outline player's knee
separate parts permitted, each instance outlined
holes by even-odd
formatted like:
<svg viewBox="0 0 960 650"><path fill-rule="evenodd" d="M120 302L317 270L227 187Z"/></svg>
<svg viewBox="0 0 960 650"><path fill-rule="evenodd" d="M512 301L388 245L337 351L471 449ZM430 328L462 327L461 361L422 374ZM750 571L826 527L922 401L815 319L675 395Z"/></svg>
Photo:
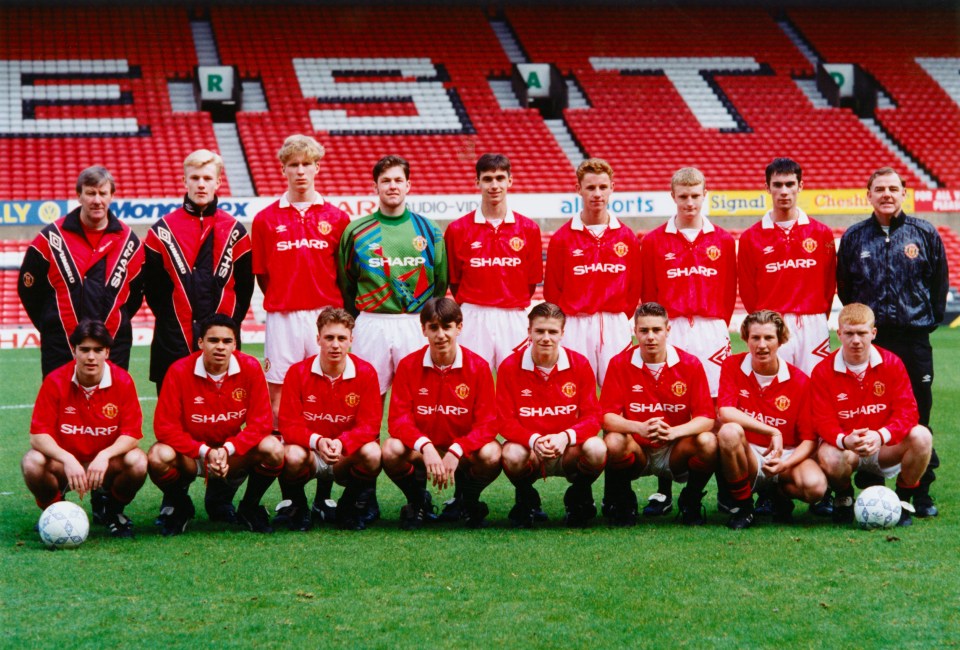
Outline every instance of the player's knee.
<svg viewBox="0 0 960 650"><path fill-rule="evenodd" d="M582 445L582 455L586 463L595 467L601 466L606 462L607 452L606 446L600 438L596 437L591 437L584 441Z"/></svg>
<svg viewBox="0 0 960 650"><path fill-rule="evenodd" d="M920 424L911 429L907 437L907 441L912 448L921 452L926 452L932 448L932 434L929 429Z"/></svg>
<svg viewBox="0 0 960 650"><path fill-rule="evenodd" d="M47 462L47 458L37 450L31 449L23 456L21 463L21 468L22 472L25 477L33 477L43 472Z"/></svg>
<svg viewBox="0 0 960 650"><path fill-rule="evenodd" d="M309 457L309 451L299 445L284 445L284 462L286 470L294 474L298 473L307 461Z"/></svg>
<svg viewBox="0 0 960 650"><path fill-rule="evenodd" d="M742 446L744 439L744 429L738 424L730 422L723 425L719 430L716 435L718 445L721 452L731 450Z"/></svg>
<svg viewBox="0 0 960 650"><path fill-rule="evenodd" d="M817 455L817 461L824 473L830 476L836 476L851 472L851 468L845 458L844 452L828 444L821 444L820 448Z"/></svg>
<svg viewBox="0 0 960 650"><path fill-rule="evenodd" d="M501 460L504 471L511 475L519 473L526 465L529 459L530 452L522 446L516 443L508 442L503 447L501 454Z"/></svg>
<svg viewBox="0 0 960 650"><path fill-rule="evenodd" d="M280 465L283 461L285 452L283 443L276 437L272 435L266 435L258 444L257 449L258 453L261 457L261 462L271 466Z"/></svg>
<svg viewBox="0 0 960 650"><path fill-rule="evenodd" d="M717 436L708 431L698 434L695 439L695 446L702 456L715 457L718 449L718 443Z"/></svg>
<svg viewBox="0 0 960 650"><path fill-rule="evenodd" d="M498 441L493 441L486 444L477 451L476 462L483 468L491 468L499 465L501 461L502 449Z"/></svg>
<svg viewBox="0 0 960 650"><path fill-rule="evenodd" d="M379 442L369 442L362 446L359 451L360 463L367 469L379 469L381 463L382 451Z"/></svg>
<svg viewBox="0 0 960 650"><path fill-rule="evenodd" d="M384 463L395 463L400 457L404 455L407 449L406 446L398 439L392 437L383 442L382 449L382 458Z"/></svg>
<svg viewBox="0 0 960 650"><path fill-rule="evenodd" d="M171 447L163 443L155 443L149 450L147 454L149 467L153 469L165 468L172 464L176 458L176 451Z"/></svg>
<svg viewBox="0 0 960 650"><path fill-rule="evenodd" d="M124 456L124 468L128 474L139 478L146 475L148 468L148 461L146 453L139 449L138 447L127 452Z"/></svg>
<svg viewBox="0 0 960 650"><path fill-rule="evenodd" d="M605 432L603 439L604 445L606 446L608 458L612 460L618 460L624 457L627 452L627 439L624 434L613 432Z"/></svg>

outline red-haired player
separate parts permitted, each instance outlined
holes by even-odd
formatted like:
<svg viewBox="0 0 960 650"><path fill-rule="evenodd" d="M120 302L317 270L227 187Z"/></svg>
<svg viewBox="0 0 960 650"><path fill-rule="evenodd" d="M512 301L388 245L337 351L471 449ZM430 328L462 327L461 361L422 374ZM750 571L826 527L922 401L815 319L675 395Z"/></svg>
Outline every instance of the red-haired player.
<svg viewBox="0 0 960 650"><path fill-rule="evenodd" d="M516 502L508 516L514 527L527 528L547 516L540 510L540 497L533 485L538 477L563 476L571 483L565 494L566 524L570 527L585 527L597 513L591 487L602 471L606 460L606 447L598 436L600 415L594 373L585 356L559 345L564 333L565 315L558 306L547 301L535 306L528 315L530 346L511 355L498 369L497 406L499 429L506 442L503 448L503 470L516 488Z"/></svg>
<svg viewBox="0 0 960 650"><path fill-rule="evenodd" d="M604 440L608 454L605 480L604 513L614 525L635 525L637 518L637 498L630 486L631 481L641 476L654 475L687 484L678 500L683 524L701 526L704 522L702 503L703 490L716 467L716 439L712 432L714 421L714 409L702 364L695 357L667 343L670 326L667 311L658 303L643 303L635 313L635 334L639 343L616 356L611 362L607 380L602 389L600 404L603 415Z"/></svg>
<svg viewBox="0 0 960 650"><path fill-rule="evenodd" d="M255 532L272 532L266 511L259 502L284 465L283 444L271 434L272 417L265 379L258 360L236 350L240 329L231 317L216 313L200 325L199 351L175 362L170 368L161 390L154 419L154 430L157 440L148 453L150 477L165 495L159 519L164 536L183 533L196 512L188 493L189 486L197 476L207 477L209 481L223 481L235 489L249 475L247 490L236 512L230 500L219 504L216 510L208 509L211 520L236 521Z"/></svg>
<svg viewBox="0 0 960 650"><path fill-rule="evenodd" d="M718 414L723 424L717 434L721 467L732 497L737 500L727 525L734 530L752 526L755 517L752 492L768 487L772 497L774 520L786 523L792 520L793 498L813 503L822 498L827 486L826 479L813 457L816 450L816 439L809 400L809 380L804 373L778 356L778 351L790 336L787 326L779 314L769 309L748 314L741 326L741 336L748 346L748 352L728 357L724 362L721 374Z"/></svg>
<svg viewBox="0 0 960 650"><path fill-rule="evenodd" d="M333 514L325 500L315 500L311 513L304 491L304 484L316 477L319 494L329 495L333 481L346 486L334 513L339 527L361 530L375 517L368 511L381 461L379 434L382 417L382 403L376 371L369 363L349 353L353 338L354 319L345 309L328 307L320 312L316 323L319 354L290 366L284 381L280 409L280 422L285 444L285 469L279 480L289 504L280 506L273 525L283 523L292 530L309 530L312 519L324 520Z"/></svg>
<svg viewBox="0 0 960 650"><path fill-rule="evenodd" d="M432 500L425 486L428 479L439 489L454 483L458 494L443 512L447 520L463 519L468 527L482 527L489 508L479 498L481 493L500 473L501 448L496 439L496 418L494 385L488 362L478 355L458 344L457 340L463 327L463 316L457 303L447 298L434 298L427 301L420 313L421 328L429 344L400 361L392 390L388 424L391 437L383 443L383 468L405 495L408 503L401 509L400 524L405 530L418 529L426 519L432 519Z"/></svg>

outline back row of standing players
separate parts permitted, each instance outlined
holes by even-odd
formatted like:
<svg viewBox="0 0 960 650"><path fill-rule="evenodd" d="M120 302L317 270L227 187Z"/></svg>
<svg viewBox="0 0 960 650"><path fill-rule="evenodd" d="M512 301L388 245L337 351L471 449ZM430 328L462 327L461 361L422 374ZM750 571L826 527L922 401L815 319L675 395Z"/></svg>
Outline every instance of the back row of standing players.
<svg viewBox="0 0 960 650"><path fill-rule="evenodd" d="M77 183L80 208L42 231L25 257L19 286L25 307L41 332L44 374L72 358L67 336L83 316L102 319L116 340L110 358L124 367L129 359L130 321L144 292L157 320L151 354L151 379L161 385L169 365L198 347L200 322L213 313L224 313L240 323L247 311L255 277L262 287L267 315L265 355L266 374L276 427L284 378L291 365L318 353L314 324L322 307L343 305L357 315L353 352L376 367L381 395L387 393L400 360L421 346L423 334L417 314L428 300L451 289L463 312L463 344L495 367L527 339L529 300L542 275L540 231L534 222L509 210L506 196L513 181L507 157L485 154L476 165L481 207L451 224L443 235L433 222L406 209L410 167L404 159L392 155L379 160L372 174L381 209L354 222L322 198L314 185L324 149L309 136L290 136L278 153L288 192L254 218L252 240L237 221L216 207L222 166L218 155L202 150L189 155L184 166L185 204L150 228L143 254L135 235L107 211L115 186L103 168L86 169ZM836 286L844 303L859 300L874 306L881 338L907 361L923 424L929 421L932 366L927 335L941 319L946 289L946 264L939 236L929 224L902 214L903 184L893 169L880 168L867 185L874 216L849 230L841 242L838 266L831 230L806 216L797 205L803 170L791 159L775 159L765 173L774 208L741 237L739 259L732 237L701 214L706 185L702 174L693 168L679 169L670 183L678 214L640 240L606 209L614 186L613 171L606 162L591 158L577 169L577 186L584 209L550 238L543 294L565 314L564 346L584 355L601 387L611 359L631 343L630 316L640 300L659 302L670 316L670 343L702 360L711 396L717 397L721 364L729 352L728 324L734 307L739 273L741 297L749 312L767 308L782 313L791 336L779 355L807 373L829 353L828 314ZM936 513L926 489L934 475L929 471L913 499L921 514ZM670 481L665 479L648 507L654 513L670 510Z"/></svg>

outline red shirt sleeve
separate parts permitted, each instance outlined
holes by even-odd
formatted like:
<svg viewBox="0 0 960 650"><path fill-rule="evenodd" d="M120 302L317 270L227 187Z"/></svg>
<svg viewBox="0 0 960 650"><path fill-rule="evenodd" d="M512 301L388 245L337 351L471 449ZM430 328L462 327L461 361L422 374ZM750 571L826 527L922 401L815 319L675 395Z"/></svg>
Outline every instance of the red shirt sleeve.
<svg viewBox="0 0 960 650"><path fill-rule="evenodd" d="M429 437L419 430L414 419L414 392L420 386L421 380L418 373L422 367L422 356L415 353L401 360L398 366L392 388L388 418L388 428L390 436L398 439L408 448L412 449L417 441L423 437Z"/></svg>
<svg viewBox="0 0 960 650"><path fill-rule="evenodd" d="M836 251L836 246L832 232L829 228L824 227L824 232L822 244L823 255L824 275L824 296L827 307L827 315L828 317L832 305L837 286L836 277L837 258Z"/></svg>
<svg viewBox="0 0 960 650"><path fill-rule="evenodd" d="M657 301L658 296L657 289L654 236L657 230L648 233L641 242L640 254L641 266L641 301L646 302Z"/></svg>
<svg viewBox="0 0 960 650"><path fill-rule="evenodd" d="M478 392L476 401L473 406L473 426L467 434L455 439L454 443L460 445L465 455L475 452L496 438L496 403L494 385L492 375L486 362L472 364L470 370L475 378L475 387Z"/></svg>
<svg viewBox="0 0 960 650"><path fill-rule="evenodd" d="M449 225L444 233L444 238L446 250L448 257L448 275L450 284L460 284L462 276L461 269L463 262L459 256L457 248L457 239L460 234L459 219Z"/></svg>
<svg viewBox="0 0 960 650"><path fill-rule="evenodd" d="M360 395L360 402L356 415L353 427L343 432L339 438L343 444L343 454L352 455L367 443L379 440L383 411L382 402L380 394L378 377L372 366L362 367L357 366L356 387Z"/></svg>
<svg viewBox="0 0 960 650"><path fill-rule="evenodd" d="M303 374L304 366L299 363L290 367L284 379L281 396L281 402L279 412L279 425L285 444L291 444L300 446L306 449L310 449L310 431L303 416Z"/></svg>
<svg viewBox="0 0 960 650"><path fill-rule="evenodd" d="M517 378L518 370L515 357L511 356L502 363L498 371L498 381L496 389L497 417L497 423L500 434L508 441L527 447L531 434L538 432L528 430L517 418L517 405L515 401L515 397L519 388Z"/></svg>
<svg viewBox="0 0 960 650"><path fill-rule="evenodd" d="M261 440L272 432L273 416L265 377L258 361L252 357L245 355L241 357L238 352L238 359L241 364L241 374L244 378L244 384L249 393L249 400L243 429L233 436L229 437L224 443L232 443L238 455L245 455L253 448L257 446Z"/></svg>
<svg viewBox="0 0 960 650"><path fill-rule="evenodd" d="M702 364L697 359L690 369L690 381L692 385L692 393L690 415L691 419L697 417L706 417L712 419L716 419L716 409L713 399L710 394L709 382Z"/></svg>
<svg viewBox="0 0 960 650"><path fill-rule="evenodd" d="M545 301L560 304L563 288L564 269L566 262L566 246L562 240L564 231L562 227L551 237L548 247L543 293Z"/></svg>
<svg viewBox="0 0 960 650"><path fill-rule="evenodd" d="M576 369L578 392L580 396L579 411L579 418L572 427L576 433L577 444L581 444L585 439L599 435L601 414L596 394L596 379L589 364L584 358L582 365L578 365Z"/></svg>
<svg viewBox="0 0 960 650"><path fill-rule="evenodd" d="M527 230L526 235L527 244L526 249L526 257L525 264L527 272L527 281L528 285L536 285L543 281L544 273L544 264L542 246L541 230L534 221L526 221L524 224Z"/></svg>
<svg viewBox="0 0 960 650"><path fill-rule="evenodd" d="M626 375L623 367L622 357L618 355L610 363L601 392L600 399L601 425L603 414L612 413L621 416L625 416L626 402L625 398L626 394L623 379Z"/></svg>
<svg viewBox="0 0 960 650"><path fill-rule="evenodd" d="M737 378L734 373L741 373L740 367L744 357L740 354L728 356L722 364L719 385L717 401L717 408L730 407L737 407L738 403L738 397Z"/></svg>
<svg viewBox="0 0 960 650"><path fill-rule="evenodd" d="M126 435L138 440L143 438L142 427L143 419L142 412L135 385L130 375L124 372L121 380L117 378L119 368L113 368L114 381L118 380L119 393L121 403L120 412L119 435Z"/></svg>
<svg viewBox="0 0 960 650"><path fill-rule="evenodd" d="M742 234L739 241L737 264L738 275L740 279L739 289L742 302L748 314L756 311L758 298L756 285L759 276L756 272L756 265L753 253L754 249L752 231L752 227Z"/></svg>
<svg viewBox="0 0 960 650"><path fill-rule="evenodd" d="M170 446L178 453L193 458L199 457L201 444L188 433L183 425L184 420L183 405L183 389L185 384L182 369L190 367L177 361L168 372L165 380L162 385L154 417L154 431L157 441Z"/></svg>
<svg viewBox="0 0 960 650"><path fill-rule="evenodd" d="M818 436L826 443L837 447L837 437L845 432L839 420L831 389L833 371L834 355L830 355L816 366L811 376L810 386L809 409L812 413L813 425Z"/></svg>
<svg viewBox="0 0 960 650"><path fill-rule="evenodd" d="M266 214L260 213L254 219L251 227L252 265L252 272L256 275L263 275L268 274L268 257L267 253L269 241L269 236L266 221Z"/></svg>
<svg viewBox="0 0 960 650"><path fill-rule="evenodd" d="M737 275L736 252L736 245L731 235L727 234L723 243L726 269L726 277L724 285L723 306L723 317L725 322L729 323L735 307L737 294Z"/></svg>

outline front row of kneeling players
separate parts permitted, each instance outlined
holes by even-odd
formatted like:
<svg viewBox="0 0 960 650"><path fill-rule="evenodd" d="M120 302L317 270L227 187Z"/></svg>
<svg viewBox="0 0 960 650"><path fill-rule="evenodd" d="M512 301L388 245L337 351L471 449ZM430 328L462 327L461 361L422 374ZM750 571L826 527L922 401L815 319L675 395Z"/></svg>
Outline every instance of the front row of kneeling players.
<svg viewBox="0 0 960 650"><path fill-rule="evenodd" d="M765 310L748 315L740 330L749 351L725 359L716 406L712 401L701 361L666 342L671 323L663 306L648 302L637 308L634 330L638 343L613 358L598 404L592 370L584 356L560 346L566 317L556 305L542 302L529 312L529 346L508 358L499 368L496 390L488 363L456 342L462 329L461 309L451 299L430 299L419 316L428 345L405 358L398 367L389 409L389 439L378 444L383 407L373 366L350 353L354 320L344 309L326 308L317 321L320 354L293 366L285 381L279 419L284 440L274 437L267 385L257 360L236 350L240 332L230 317L215 316L202 325L198 351L173 365L159 397L154 426L157 441L146 455L138 447L142 418L131 376L107 361L112 340L100 322L84 321L70 337L76 360L44 379L31 423L31 447L22 464L25 481L41 509L61 499L68 488L83 494L102 487L107 496L104 523L113 536L132 536L132 525L122 512L149 475L165 495L158 522L166 536L182 533L196 513L187 488L200 475L208 482L205 506L211 520L237 522L258 533L273 530L261 498L277 476L289 498L273 521L295 530L308 530L315 519L334 520L342 528L361 529L380 514L372 495L381 467L407 498L399 522L407 530L437 518L426 483L456 489L439 518L481 528L489 511L479 495L503 470L515 487L516 501L508 516L514 527L528 527L545 518L534 482L549 475L564 476L570 484L564 496L567 526L584 527L597 515L591 484L606 470L602 512L613 525L633 525L639 516L632 480L650 474L686 484L679 498L680 519L687 525L704 524L703 489L716 473L720 508L730 513L729 528L748 528L754 521L752 492L764 487L772 488L775 521L790 522L794 498L814 504L830 486L837 494L834 520L853 521L852 472L861 471L896 479L897 493L908 502L930 458L931 433L920 424L906 371L897 357L872 345L874 313L862 304L847 305L838 316L841 347L815 368L812 380L776 355L790 335L779 313ZM345 486L338 505L320 498L310 507L303 486L313 478L326 488L317 493L329 496L332 481ZM248 488L235 511L232 497L246 477ZM906 508L900 524L911 522Z"/></svg>

